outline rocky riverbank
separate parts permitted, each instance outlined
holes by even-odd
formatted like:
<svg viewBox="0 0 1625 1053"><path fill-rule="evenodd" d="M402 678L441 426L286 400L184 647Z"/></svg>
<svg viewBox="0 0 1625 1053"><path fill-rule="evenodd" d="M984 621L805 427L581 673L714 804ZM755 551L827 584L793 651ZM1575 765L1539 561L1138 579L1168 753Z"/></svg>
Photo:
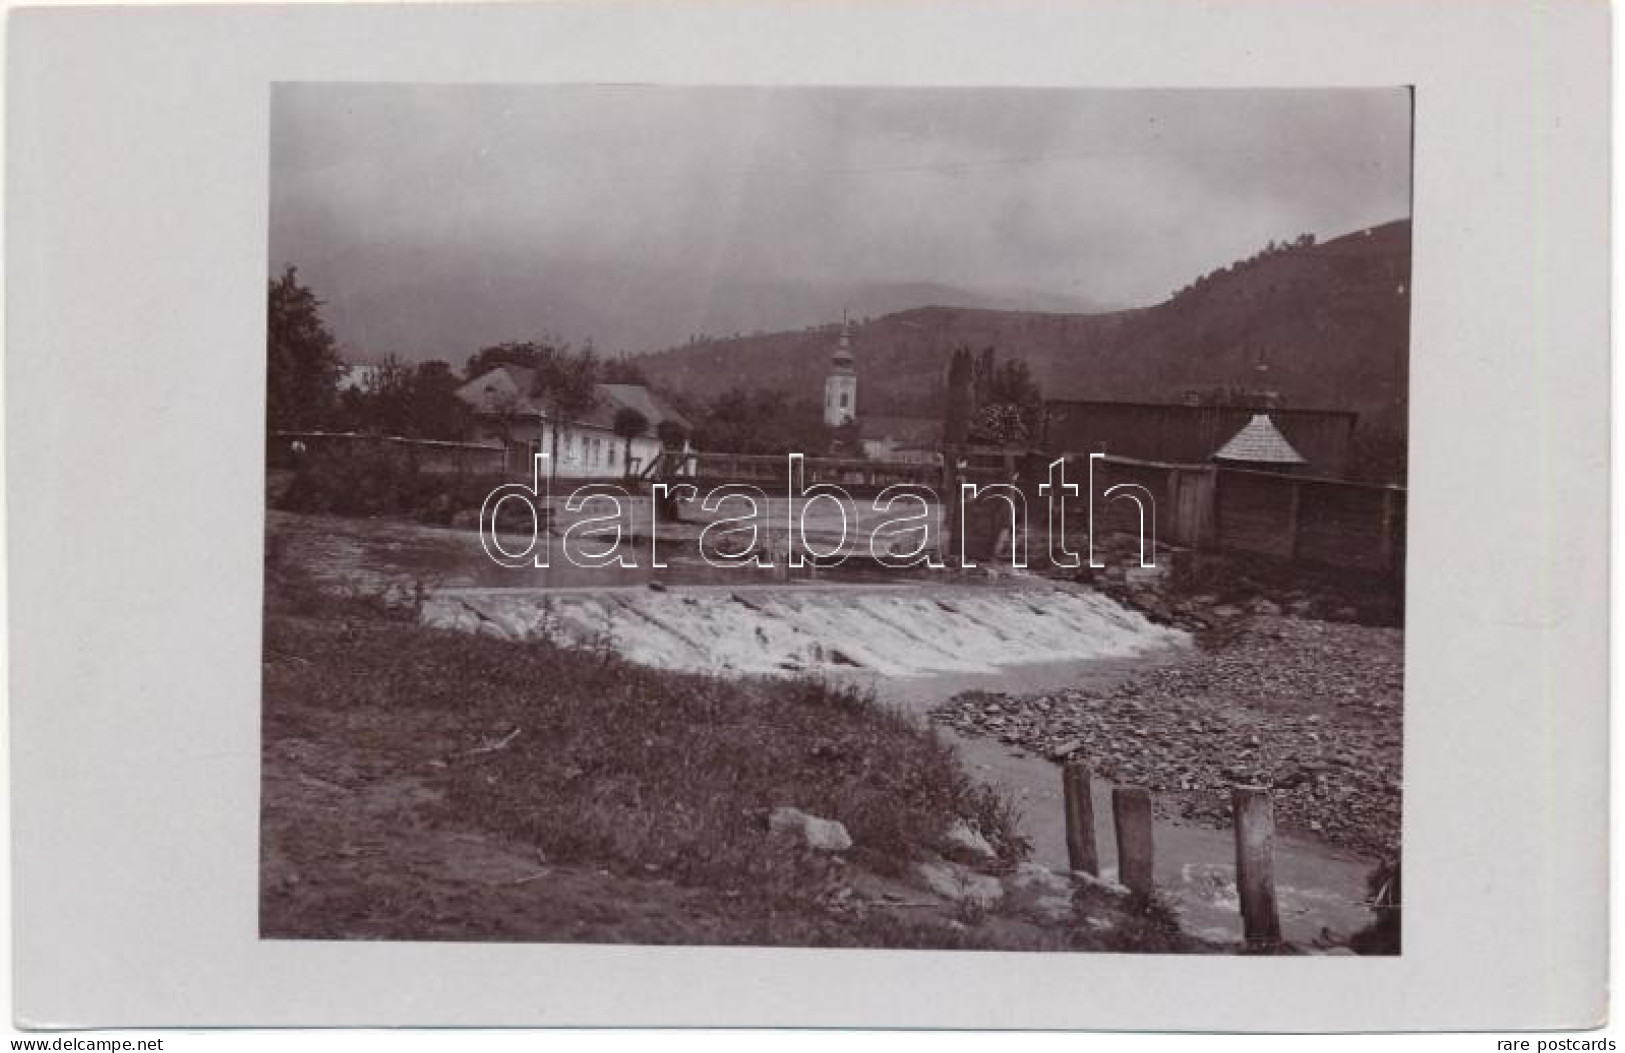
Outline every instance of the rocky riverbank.
<svg viewBox="0 0 1625 1053"><path fill-rule="evenodd" d="M966 733L992 737L1012 747L1057 759L1076 754L1109 780L1151 787L1164 814L1215 825L1228 824L1228 787L1241 782L1275 787L1277 823L1284 829L1383 857L1397 853L1401 807L1403 636L1402 630L1288 616L1266 599L1246 607L1203 612L1218 630L1202 635L1204 645L1108 689L1082 688L1027 694L965 692L934 709L933 719Z"/></svg>

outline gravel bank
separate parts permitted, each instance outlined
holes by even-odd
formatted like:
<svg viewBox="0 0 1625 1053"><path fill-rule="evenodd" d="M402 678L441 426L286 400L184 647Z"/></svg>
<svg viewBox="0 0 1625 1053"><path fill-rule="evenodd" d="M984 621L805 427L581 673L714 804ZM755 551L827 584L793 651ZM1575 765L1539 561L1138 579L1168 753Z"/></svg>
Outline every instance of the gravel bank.
<svg viewBox="0 0 1625 1053"><path fill-rule="evenodd" d="M1228 786L1241 782L1275 786L1277 823L1284 829L1383 857L1397 853L1401 807L1403 630L1317 621L1269 613L1236 613L1198 650L1106 690L1077 689L1016 696L984 692L961 693L933 710L933 719L954 728L1057 759L1075 752L1106 779L1153 788L1163 813L1223 827L1229 820Z"/></svg>

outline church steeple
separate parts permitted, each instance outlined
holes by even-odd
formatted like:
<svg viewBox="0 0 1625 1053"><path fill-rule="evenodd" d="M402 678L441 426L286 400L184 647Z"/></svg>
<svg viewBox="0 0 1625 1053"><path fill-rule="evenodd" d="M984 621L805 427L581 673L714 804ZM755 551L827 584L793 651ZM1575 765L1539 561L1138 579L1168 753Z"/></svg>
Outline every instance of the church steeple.
<svg viewBox="0 0 1625 1053"><path fill-rule="evenodd" d="M855 362L851 346L852 323L844 310L841 332L831 359L831 368L825 382L824 420L826 425L837 428L855 419L857 380L855 372Z"/></svg>
<svg viewBox="0 0 1625 1053"><path fill-rule="evenodd" d="M844 310L842 328L835 351L832 356L832 367L839 372L851 372L854 368L854 360L851 349L851 324Z"/></svg>

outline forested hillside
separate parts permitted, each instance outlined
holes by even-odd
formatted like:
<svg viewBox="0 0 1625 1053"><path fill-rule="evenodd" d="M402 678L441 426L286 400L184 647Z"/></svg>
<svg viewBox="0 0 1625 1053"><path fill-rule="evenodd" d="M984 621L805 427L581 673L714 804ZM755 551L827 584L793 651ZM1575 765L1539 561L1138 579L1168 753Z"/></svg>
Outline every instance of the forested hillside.
<svg viewBox="0 0 1625 1053"><path fill-rule="evenodd" d="M1025 358L1047 397L1172 402L1195 390L1207 398L1223 398L1227 392L1273 390L1287 407L1356 409L1367 438L1402 436L1405 422L1409 331L1410 223L1406 219L1316 245L1306 239L1276 247L1194 281L1165 302L1147 308L1099 314L1040 313L932 306L861 320L855 336L860 412L871 415L937 415L941 413L946 363L954 348L994 346L1000 356ZM840 324L730 339L705 340L636 359L655 383L705 398L736 386L773 388L818 396Z"/></svg>

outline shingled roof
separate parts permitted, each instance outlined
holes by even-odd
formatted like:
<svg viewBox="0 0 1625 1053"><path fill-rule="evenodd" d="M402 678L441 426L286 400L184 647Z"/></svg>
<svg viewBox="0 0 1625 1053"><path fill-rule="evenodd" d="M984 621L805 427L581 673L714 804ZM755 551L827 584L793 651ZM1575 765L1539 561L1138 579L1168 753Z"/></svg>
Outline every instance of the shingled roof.
<svg viewBox="0 0 1625 1053"><path fill-rule="evenodd" d="M526 416L546 416L545 401L531 395L536 371L530 368L502 363L459 388L456 394L480 413L507 413ZM595 386L594 404L578 414L572 423L610 430L616 413L623 408L637 409L647 421L647 434L653 435L660 424L669 421L689 430L690 422L663 398L640 384L599 384Z"/></svg>
<svg viewBox="0 0 1625 1053"><path fill-rule="evenodd" d="M1244 427L1213 455L1214 460L1263 464L1306 464L1306 460L1295 450L1266 414L1255 414Z"/></svg>
<svg viewBox="0 0 1625 1053"><path fill-rule="evenodd" d="M667 401L641 384L602 383L596 386L599 398L597 408L603 412L594 413L592 423L602 422L607 426L613 426L614 413L623 408L635 409L644 416L651 434L661 423L670 422L689 430L692 426L688 420Z"/></svg>

